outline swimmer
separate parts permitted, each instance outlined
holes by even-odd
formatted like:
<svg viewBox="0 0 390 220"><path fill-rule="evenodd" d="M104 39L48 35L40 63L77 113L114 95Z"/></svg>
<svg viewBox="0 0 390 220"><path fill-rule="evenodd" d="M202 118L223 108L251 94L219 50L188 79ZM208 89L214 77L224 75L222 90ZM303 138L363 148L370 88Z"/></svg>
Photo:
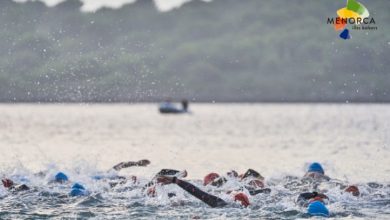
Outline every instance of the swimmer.
<svg viewBox="0 0 390 220"><path fill-rule="evenodd" d="M355 185L350 185L344 188L344 190L345 192L350 193L354 196L356 197L360 196L360 192L359 188Z"/></svg>
<svg viewBox="0 0 390 220"><path fill-rule="evenodd" d="M205 203L211 207L215 208L218 207L223 207L227 205L228 205L228 203L222 199L216 196L210 194L202 190L190 183L184 180L179 179L175 177L162 176L158 178L158 182L162 184L175 184L192 195ZM246 207L250 205L250 203L247 195L241 192L237 193L233 193L234 197L234 201L238 201L240 202L242 206Z"/></svg>
<svg viewBox="0 0 390 220"><path fill-rule="evenodd" d="M30 187L25 184L15 184L11 179L5 178L3 179L2 180L3 186L7 189L13 192L16 192L30 190ZM54 179L48 183L58 183L63 184L68 182L69 180L66 174L62 173L63 172L58 172L54 177Z"/></svg>
<svg viewBox="0 0 390 220"><path fill-rule="evenodd" d="M164 176L168 177L185 178L188 174L186 170L181 171L172 169L162 169L153 177L151 181L146 184L142 189L148 196L155 197L156 195L156 183L158 183L158 178ZM171 197L169 198L176 196L176 194L174 193L168 193L168 197Z"/></svg>
<svg viewBox="0 0 390 220"><path fill-rule="evenodd" d="M324 202L322 203L328 202L329 198L324 194L316 192L304 192L306 193L301 193L298 197L296 201L297 204L301 206L306 207L311 203L309 202L315 201L319 201Z"/></svg>
<svg viewBox="0 0 390 220"><path fill-rule="evenodd" d="M297 199L296 202L299 206L306 207L307 207L307 213L312 216L316 216L329 217L329 211L326 206L329 202L329 198L325 194L316 192L306 192L300 194ZM350 185L344 189L345 192L350 193L354 196L359 196L360 194L358 187L354 186L355 185Z"/></svg>
<svg viewBox="0 0 390 220"><path fill-rule="evenodd" d="M243 183L244 187L248 190L251 195L255 195L261 193L270 193L271 190L268 188L264 189L264 177L258 172L252 169L248 169L244 174L238 175L236 171L232 170L227 173L227 177L220 176L219 174L215 173L210 173L204 177L203 181L203 185L205 186L209 185L217 187L222 187L228 180L229 179L236 179L240 182Z"/></svg>
<svg viewBox="0 0 390 220"><path fill-rule="evenodd" d="M325 181L329 181L330 179L329 177L325 175L324 169L323 169L321 164L316 162L310 164L306 173L303 178L305 180Z"/></svg>
<svg viewBox="0 0 390 220"><path fill-rule="evenodd" d="M252 169L248 169L244 174L238 175L238 173L234 170L227 172L226 177L222 176L221 176L217 173L213 172L206 175L203 180L203 185L205 186L209 185L217 187L220 187L224 185L228 180L229 179L236 179L242 182L246 182L250 185L254 184L256 182L263 187L264 185L262 181L264 181L264 177L263 177L256 171Z"/></svg>
<svg viewBox="0 0 390 220"><path fill-rule="evenodd" d="M25 191L30 189L27 185L23 184L15 184L11 179L5 178L3 179L2 180L3 186L10 191L13 192Z"/></svg>
<svg viewBox="0 0 390 220"><path fill-rule="evenodd" d="M93 176L93 179L98 180L109 180L111 181L109 183L110 187L114 187L118 185L122 185L126 183L130 179L133 183L137 183L138 181L137 177L135 176L130 176L130 178L124 176L116 175L111 176L107 176L103 174L104 175L97 175ZM108 173L112 171L113 170L115 171L119 171L126 168L133 167L144 167L148 166L151 162L147 159L143 159L138 161L134 161L122 162L117 164L110 169L109 168Z"/></svg>
<svg viewBox="0 0 390 220"><path fill-rule="evenodd" d="M245 186L245 187L249 192L251 196L256 195L262 193L270 193L271 191L271 189L267 188L265 188L264 179L264 177L258 172L252 169L248 169L242 176L241 174L241 182L243 182Z"/></svg>
<svg viewBox="0 0 390 220"><path fill-rule="evenodd" d="M329 211L325 205L329 202L329 198L324 194L316 192L307 192L305 193L301 193L298 197L296 201L297 204L304 207L307 207L307 213L311 216L316 216L329 217Z"/></svg>
<svg viewBox="0 0 390 220"><path fill-rule="evenodd" d="M308 170L304 176L303 180L325 181L331 181L331 184L339 185L341 189L342 189L346 192L350 193L354 196L359 196L360 192L357 186L353 185L349 185L347 186L343 184L340 180L332 179L324 174L326 173L320 163L314 162L309 166Z"/></svg>
<svg viewBox="0 0 390 220"><path fill-rule="evenodd" d="M50 182L52 183L56 183L63 184L68 182L69 181L68 177L65 173L61 172L59 172L54 176L54 180Z"/></svg>
<svg viewBox="0 0 390 220"><path fill-rule="evenodd" d="M328 217L330 216L330 213L328 209L324 203L319 200L314 200L310 202L307 208L307 214L311 216Z"/></svg>

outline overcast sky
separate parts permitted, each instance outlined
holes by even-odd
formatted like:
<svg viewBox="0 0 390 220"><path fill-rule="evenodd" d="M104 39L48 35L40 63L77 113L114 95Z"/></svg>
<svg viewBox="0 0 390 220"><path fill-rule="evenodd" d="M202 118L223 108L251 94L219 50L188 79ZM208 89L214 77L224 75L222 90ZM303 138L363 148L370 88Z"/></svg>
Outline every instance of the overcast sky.
<svg viewBox="0 0 390 220"><path fill-rule="evenodd" d="M81 0L84 4L82 8L83 11L95 11L102 7L119 8L125 4L132 3L136 1L137 0ZM183 3L191 1L192 0L154 0L155 3L157 8L161 11L166 11L170 10L174 8L180 7ZM57 4L67 0L13 0L18 2L35 1L41 1L45 3L46 5L50 6L54 6ZM205 1L211 1L209 0L202 0Z"/></svg>

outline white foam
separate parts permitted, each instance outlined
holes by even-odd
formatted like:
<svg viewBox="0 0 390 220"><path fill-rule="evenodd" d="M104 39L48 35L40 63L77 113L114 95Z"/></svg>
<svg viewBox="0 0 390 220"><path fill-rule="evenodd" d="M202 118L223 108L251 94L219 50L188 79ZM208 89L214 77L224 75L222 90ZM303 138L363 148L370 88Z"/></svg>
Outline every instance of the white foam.
<svg viewBox="0 0 390 220"><path fill-rule="evenodd" d="M127 4L131 4L137 1L138 0L79 0L83 2L83 6L82 6L81 10L85 12L93 12L98 10L104 7L115 9L121 8L123 6ZM172 9L181 7L184 4L191 1L192 0L154 0L157 9L160 11L164 12L172 10ZM39 1L43 2L44 3L49 7L53 7L60 3L61 3L67 0L13 0L16 2ZM205 2L209 2L212 0L201 0Z"/></svg>

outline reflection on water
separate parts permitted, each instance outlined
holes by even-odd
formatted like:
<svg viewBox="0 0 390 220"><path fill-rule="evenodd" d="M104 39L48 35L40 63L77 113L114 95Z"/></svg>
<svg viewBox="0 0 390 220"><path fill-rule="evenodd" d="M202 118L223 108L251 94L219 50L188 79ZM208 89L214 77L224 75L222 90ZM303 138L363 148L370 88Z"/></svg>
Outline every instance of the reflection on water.
<svg viewBox="0 0 390 220"><path fill-rule="evenodd" d="M28 181L35 191L13 195L1 188L1 218L22 218L28 214L38 218L53 217L95 217L99 218L164 217L194 217L194 213L201 217L251 218L266 217L274 218L281 217L292 218L305 217L293 201L300 189L290 188L283 176L289 175L302 176L307 162L318 161L324 163L328 175L344 182L360 184L364 193L363 197L356 199L343 194L338 188L329 188L334 201L329 207L337 217L381 217L386 216L389 204L389 181L390 105L294 105L276 104L258 105L228 104L191 106L193 115L160 115L155 105L27 105L0 105L0 159L1 173L20 181ZM211 171L223 173L231 168L243 173L248 167L259 170L273 190L271 195L252 198L254 205L247 209L238 208L210 209L181 191L176 202L166 198L145 198L139 190L111 190L106 183L93 180L91 175L105 171L118 162L148 158L153 162L149 167L124 170L121 175L135 174L146 181L161 168L187 169L190 179L199 179ZM65 171L75 180L83 182L92 193L89 197L73 198L58 196L67 193L68 188L53 187L47 184L48 177L59 170ZM47 177L37 177L32 174L40 171L48 171ZM374 187L368 182L380 182L382 187Z"/></svg>

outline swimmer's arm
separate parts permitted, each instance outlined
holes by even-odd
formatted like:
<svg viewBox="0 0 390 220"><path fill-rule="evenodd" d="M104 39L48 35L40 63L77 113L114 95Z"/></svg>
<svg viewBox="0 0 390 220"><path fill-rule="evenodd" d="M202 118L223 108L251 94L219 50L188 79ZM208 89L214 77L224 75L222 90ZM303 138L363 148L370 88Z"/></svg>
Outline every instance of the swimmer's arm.
<svg viewBox="0 0 390 220"><path fill-rule="evenodd" d="M114 170L118 171L125 168L136 166L146 166L150 164L150 161L148 160L142 160L135 162L131 161L127 162L122 162L118 164L113 167Z"/></svg>
<svg viewBox="0 0 390 220"><path fill-rule="evenodd" d="M162 169L156 174L152 181L148 182L143 188L143 190L144 190L148 188L156 183L155 179L159 179L157 178L168 175L172 175L178 177L185 177L187 176L187 172L186 170L182 171L180 171L172 169Z"/></svg>
<svg viewBox="0 0 390 220"><path fill-rule="evenodd" d="M306 193L301 193L298 198L298 200L309 200L317 196L319 194L316 192L304 192Z"/></svg>
<svg viewBox="0 0 390 220"><path fill-rule="evenodd" d="M30 189L27 185L23 184L19 185L18 185L15 187L14 188L15 191L21 191L30 190Z"/></svg>
<svg viewBox="0 0 390 220"><path fill-rule="evenodd" d="M175 177L172 178L172 183L174 183L195 197L212 207L222 207L226 205L228 204L223 200L220 198L213 195L207 193L198 188L192 184L186 181L178 179Z"/></svg>
<svg viewBox="0 0 390 220"><path fill-rule="evenodd" d="M253 190L248 190L250 194L251 195L253 196L259 194L264 193L262 194L267 194L271 193L271 189L267 188L263 189Z"/></svg>

